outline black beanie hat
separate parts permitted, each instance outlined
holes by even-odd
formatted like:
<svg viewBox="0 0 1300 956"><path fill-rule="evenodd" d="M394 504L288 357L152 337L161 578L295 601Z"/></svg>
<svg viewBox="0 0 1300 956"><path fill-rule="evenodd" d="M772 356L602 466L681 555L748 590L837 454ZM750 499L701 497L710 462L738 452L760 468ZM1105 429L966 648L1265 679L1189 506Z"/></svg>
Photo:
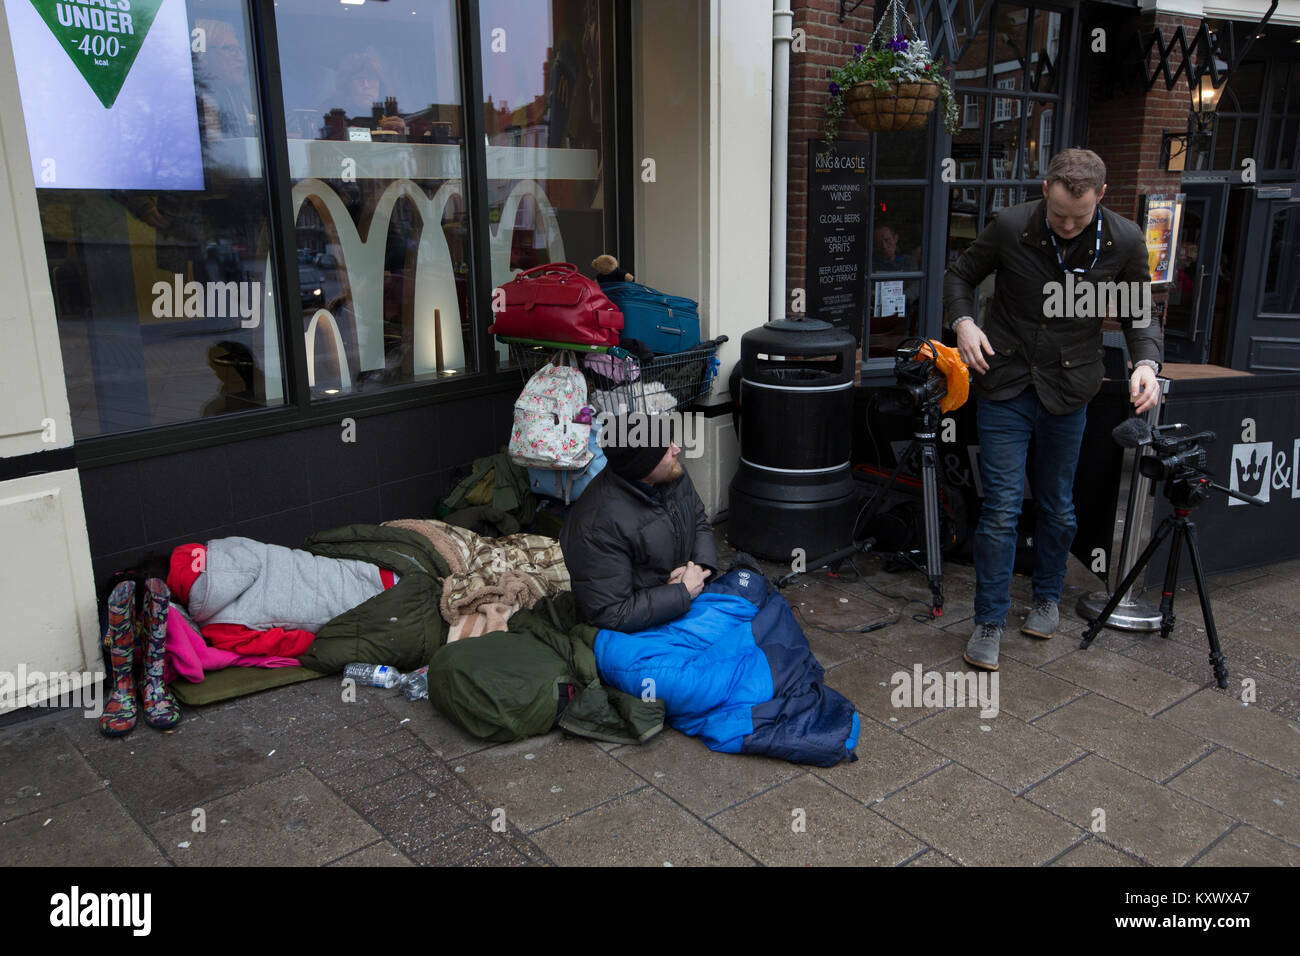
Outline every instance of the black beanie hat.
<svg viewBox="0 0 1300 956"><path fill-rule="evenodd" d="M652 472L669 450L667 446L637 444L625 447L618 444L620 439L626 441L630 432L634 431L627 417L610 422L610 429L608 433L609 443L602 446L609 466L620 477L630 481L642 481Z"/></svg>

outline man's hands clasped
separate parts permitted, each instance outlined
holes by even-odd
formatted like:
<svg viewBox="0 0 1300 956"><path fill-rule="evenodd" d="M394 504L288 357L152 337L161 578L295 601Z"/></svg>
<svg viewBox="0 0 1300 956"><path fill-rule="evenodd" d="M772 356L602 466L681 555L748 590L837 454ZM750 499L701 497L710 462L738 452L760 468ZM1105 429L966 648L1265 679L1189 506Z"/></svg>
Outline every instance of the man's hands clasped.
<svg viewBox="0 0 1300 956"><path fill-rule="evenodd" d="M687 565L674 569L669 576L668 583L681 583L685 585L692 600L701 593L706 579L713 573L704 567L688 561Z"/></svg>

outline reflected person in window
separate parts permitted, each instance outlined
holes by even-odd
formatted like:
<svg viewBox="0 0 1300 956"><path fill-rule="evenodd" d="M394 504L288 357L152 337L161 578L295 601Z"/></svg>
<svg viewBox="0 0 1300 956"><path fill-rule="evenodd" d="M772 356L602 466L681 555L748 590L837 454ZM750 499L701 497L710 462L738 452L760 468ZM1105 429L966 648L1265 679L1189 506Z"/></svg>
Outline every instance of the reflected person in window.
<svg viewBox="0 0 1300 956"><path fill-rule="evenodd" d="M203 49L194 52L195 81L204 143L231 137L253 137L257 135L257 117L250 94L249 75L244 45L232 24L223 20L201 19L196 21L196 30L203 30Z"/></svg>
<svg viewBox="0 0 1300 956"><path fill-rule="evenodd" d="M379 57L371 51L349 54L340 61L335 80L335 90L325 111L325 122L321 139L348 140L348 127L366 129L384 134L406 135L407 127L403 118L396 114L396 103L385 101L383 93L385 67Z"/></svg>

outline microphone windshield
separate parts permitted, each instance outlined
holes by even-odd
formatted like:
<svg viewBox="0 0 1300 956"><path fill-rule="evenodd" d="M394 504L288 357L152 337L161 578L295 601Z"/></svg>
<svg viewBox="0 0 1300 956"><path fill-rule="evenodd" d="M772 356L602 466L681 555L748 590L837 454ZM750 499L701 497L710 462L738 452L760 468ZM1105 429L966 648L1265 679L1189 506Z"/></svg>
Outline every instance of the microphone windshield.
<svg viewBox="0 0 1300 956"><path fill-rule="evenodd" d="M1112 438L1119 446L1127 448L1136 448L1149 443L1152 438L1151 428L1144 419L1137 417L1130 417L1112 430Z"/></svg>

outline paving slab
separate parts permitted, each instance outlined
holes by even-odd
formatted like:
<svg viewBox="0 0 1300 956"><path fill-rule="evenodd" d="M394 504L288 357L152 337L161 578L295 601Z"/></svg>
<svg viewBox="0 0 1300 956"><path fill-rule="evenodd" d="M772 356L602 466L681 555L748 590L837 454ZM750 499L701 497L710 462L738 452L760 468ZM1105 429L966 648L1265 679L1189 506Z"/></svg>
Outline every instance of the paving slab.
<svg viewBox="0 0 1300 956"><path fill-rule="evenodd" d="M871 719L863 719L860 723L860 735L856 752L860 759L853 762L843 761L831 768L810 768L810 773L866 804L877 802L896 790L949 762L945 756Z"/></svg>
<svg viewBox="0 0 1300 956"><path fill-rule="evenodd" d="M815 579L806 582L806 587L796 587L783 592L787 601L808 624L820 626L833 631L855 629L890 616L883 606L868 601L846 589L840 589L824 581Z"/></svg>
<svg viewBox="0 0 1300 956"><path fill-rule="evenodd" d="M451 760L488 749L492 743L473 736L438 713L428 701L409 702L399 695L380 702L384 709L397 716L399 720L407 719L402 728L417 738L429 749L444 759Z"/></svg>
<svg viewBox="0 0 1300 956"><path fill-rule="evenodd" d="M903 865L909 867L954 867L959 866L937 851L931 848Z"/></svg>
<svg viewBox="0 0 1300 956"><path fill-rule="evenodd" d="M202 804L203 818L187 813L153 824L148 830L174 864L182 866L319 866L379 840L381 834L307 770L300 768L276 778L253 785L237 792ZM202 818L202 832L196 832L193 825Z"/></svg>
<svg viewBox="0 0 1300 956"><path fill-rule="evenodd" d="M396 866L409 867L415 864L388 841L381 841L325 864L331 867L383 867Z"/></svg>
<svg viewBox="0 0 1300 956"><path fill-rule="evenodd" d="M1009 627L1005 630L1000 647L1000 658L1007 658L1034 667L1040 667L1069 653L1078 647L1079 639L1076 633L1059 633L1051 639L1041 639L1020 633L1021 620L1009 618ZM968 640L970 636L969 630L964 639Z"/></svg>
<svg viewBox="0 0 1300 956"><path fill-rule="evenodd" d="M563 737L557 732L545 736L499 746L458 760L456 765L465 767L463 781L477 796L491 807L505 809L505 819L527 832L576 814L622 794L646 785L642 779L589 741Z"/></svg>
<svg viewBox="0 0 1300 956"><path fill-rule="evenodd" d="M1226 600L1247 608L1254 609L1264 604L1276 604L1300 610L1300 599L1295 586L1295 573L1270 573L1262 577L1224 589L1222 593ZM1215 607L1216 621L1218 611Z"/></svg>
<svg viewBox="0 0 1300 956"><path fill-rule="evenodd" d="M1088 692L1085 688L1009 657L1001 657L999 664L999 696L998 705L1001 713L1029 721L1058 708ZM960 667L970 667L963 662Z"/></svg>
<svg viewBox="0 0 1300 956"><path fill-rule="evenodd" d="M1290 610L1286 612L1274 611L1262 611L1253 613L1231 625L1231 632L1234 637L1250 644L1269 649L1279 654L1285 655L1296 661L1300 661L1300 627L1297 623L1300 614Z"/></svg>
<svg viewBox="0 0 1300 956"><path fill-rule="evenodd" d="M1156 781L1164 780L1188 765L1211 749L1211 744L1202 738L1151 718L1108 698L1092 693L1034 722L1038 729L1056 735Z"/></svg>
<svg viewBox="0 0 1300 956"><path fill-rule="evenodd" d="M928 670L953 659L960 660L968 636L911 621L908 615L917 611L916 605L911 605L898 623L861 637L863 646L878 656L897 663L909 670L918 663Z"/></svg>
<svg viewBox="0 0 1300 956"><path fill-rule="evenodd" d="M1300 866L1300 849L1243 824L1218 843L1192 865L1200 867L1219 866L1256 867L1260 866L1287 867Z"/></svg>
<svg viewBox="0 0 1300 956"><path fill-rule="evenodd" d="M1049 865L1058 867L1139 867L1143 864L1095 838L1090 838L1069 851Z"/></svg>
<svg viewBox="0 0 1300 956"><path fill-rule="evenodd" d="M1160 714L1157 719L1203 737L1293 775L1300 774L1300 724L1257 707L1244 705L1216 689L1206 689Z"/></svg>
<svg viewBox="0 0 1300 956"><path fill-rule="evenodd" d="M525 865L526 861L507 844L503 832L493 830L491 822L479 822L448 834L441 835L432 844L411 853L412 860L419 865L448 866L461 866L473 859L488 854L497 853L497 862L507 865Z"/></svg>
<svg viewBox="0 0 1300 956"><path fill-rule="evenodd" d="M464 829L476 822L476 818L465 810L458 798L428 784L419 789L365 810L365 817L397 847L409 855L451 834Z"/></svg>
<svg viewBox="0 0 1300 956"><path fill-rule="evenodd" d="M104 781L89 765L59 724L43 722L38 726L19 728L0 736L0 823L104 788Z"/></svg>
<svg viewBox="0 0 1300 956"><path fill-rule="evenodd" d="M1046 665L1044 671L1149 715L1166 708L1196 691L1200 685L1170 675L1107 649L1093 646L1086 650L1076 650Z"/></svg>
<svg viewBox="0 0 1300 956"><path fill-rule="evenodd" d="M1167 783L1169 787L1235 818L1300 846L1300 781L1254 760L1220 749L1194 764Z"/></svg>
<svg viewBox="0 0 1300 956"><path fill-rule="evenodd" d="M911 680L911 671L890 660L871 654L826 671L826 684L847 697L854 705L859 714L869 717L889 726L901 728L941 709L937 707L895 707L891 699L891 692L897 684L891 682L898 673Z"/></svg>
<svg viewBox="0 0 1300 956"><path fill-rule="evenodd" d="M753 860L712 828L697 819L662 793L650 788L644 788L535 832L531 839L558 865L680 866L689 865L734 866L753 865Z"/></svg>
<svg viewBox="0 0 1300 956"><path fill-rule="evenodd" d="M730 806L804 772L802 768L786 761L760 756L744 756L712 752L701 739L687 736L671 729L666 729L644 745L620 747L610 752L614 758L696 815L706 818Z"/></svg>
<svg viewBox="0 0 1300 956"><path fill-rule="evenodd" d="M795 779L712 818L711 825L765 865L893 866L922 851L924 845L863 805L809 774Z"/></svg>
<svg viewBox="0 0 1300 956"><path fill-rule="evenodd" d="M876 805L876 811L963 866L1043 865L1080 839L1080 829L962 767L951 764Z"/></svg>
<svg viewBox="0 0 1300 956"><path fill-rule="evenodd" d="M1203 687L1213 686L1215 682L1214 672L1209 662L1209 646L1203 640L1198 643L1185 643L1172 639L1161 639L1158 634L1140 634L1137 639L1125 647L1105 647L1128 658L1147 665L1159 671ZM1235 662L1229 657L1228 662L1230 681L1235 680L1232 674ZM1085 654L1099 648L1101 644L1094 644Z"/></svg>
<svg viewBox="0 0 1300 956"><path fill-rule="evenodd" d="M167 861L155 844L109 791L100 790L67 802L0 823L0 858L6 866L22 867L51 866L84 868L95 867L167 866Z"/></svg>
<svg viewBox="0 0 1300 956"><path fill-rule="evenodd" d="M1232 819L1135 773L1092 754L1028 791L1024 798L1087 830L1104 824L1104 831L1097 831L1100 838L1148 862L1164 866L1182 866L1234 825Z"/></svg>
<svg viewBox="0 0 1300 956"><path fill-rule="evenodd" d="M1003 714L993 718L982 717L978 709L956 707L908 727L903 733L933 750L1013 791L1019 791L1082 756L1084 750L1012 716Z"/></svg>
<svg viewBox="0 0 1300 956"><path fill-rule="evenodd" d="M213 797L274 777L299 764L286 751L278 751L272 736L236 708L224 708L215 718L189 712L174 730L163 734L147 727L138 727L127 736L110 740L87 728L100 741L84 741L73 737L97 775L108 780L113 792L138 819L147 824L177 812L185 814Z"/></svg>
<svg viewBox="0 0 1300 956"><path fill-rule="evenodd" d="M824 669L833 667L862 655L865 649L855 642L844 637L811 628L807 628L805 634L815 657Z"/></svg>

